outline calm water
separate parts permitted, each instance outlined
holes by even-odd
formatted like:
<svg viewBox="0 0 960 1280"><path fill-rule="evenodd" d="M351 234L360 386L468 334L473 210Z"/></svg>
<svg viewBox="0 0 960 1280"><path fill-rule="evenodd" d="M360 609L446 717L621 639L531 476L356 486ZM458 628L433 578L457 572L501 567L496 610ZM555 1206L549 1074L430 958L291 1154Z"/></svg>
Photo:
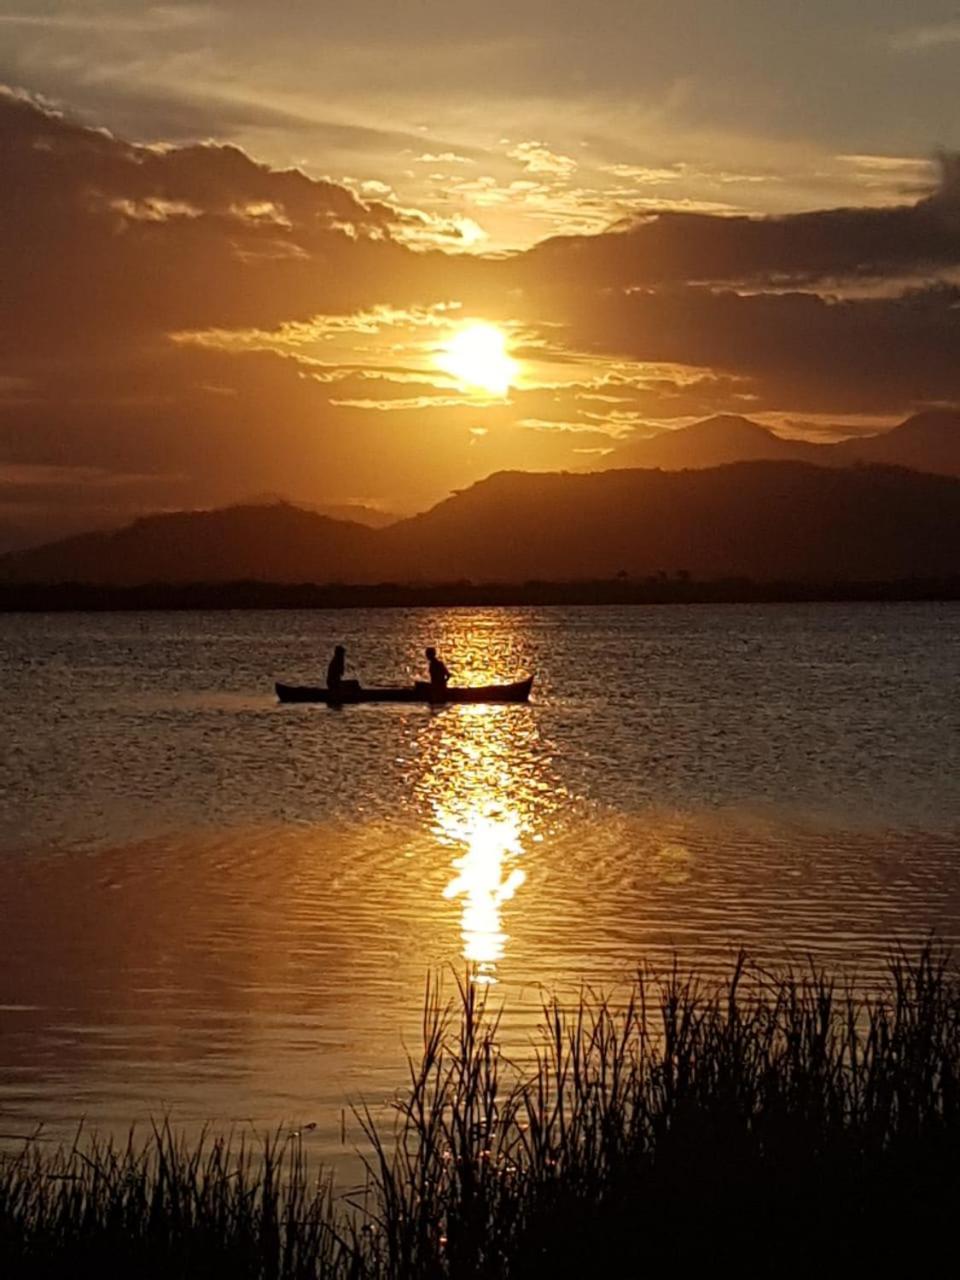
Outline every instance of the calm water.
<svg viewBox="0 0 960 1280"><path fill-rule="evenodd" d="M309 1139L320 1156L339 1157L341 1109L349 1098L385 1099L403 1080L403 1045L415 1046L424 982L430 970L472 968L508 1006L507 1035L528 1033L543 989L570 991L583 981L613 989L641 961L678 951L708 971L723 966L740 943L772 960L807 953L874 973L894 939L960 938L960 610L956 606L799 607L0 617L0 1127L7 1140L42 1121L53 1138L82 1115L95 1127L119 1127L167 1109L178 1124L317 1124ZM357 674L369 681L409 680L432 641L463 683L538 673L530 707L278 707L272 679L316 679L334 642L346 642Z"/></svg>

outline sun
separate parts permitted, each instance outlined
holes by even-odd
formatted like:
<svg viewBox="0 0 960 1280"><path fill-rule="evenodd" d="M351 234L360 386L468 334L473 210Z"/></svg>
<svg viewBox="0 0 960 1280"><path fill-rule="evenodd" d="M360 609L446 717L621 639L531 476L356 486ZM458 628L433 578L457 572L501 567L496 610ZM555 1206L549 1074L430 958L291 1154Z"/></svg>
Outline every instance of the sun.
<svg viewBox="0 0 960 1280"><path fill-rule="evenodd" d="M478 322L466 325L444 344L437 358L437 367L456 378L464 385L492 396L502 397L507 394L516 376L517 364L508 354L506 336L500 329L490 323Z"/></svg>

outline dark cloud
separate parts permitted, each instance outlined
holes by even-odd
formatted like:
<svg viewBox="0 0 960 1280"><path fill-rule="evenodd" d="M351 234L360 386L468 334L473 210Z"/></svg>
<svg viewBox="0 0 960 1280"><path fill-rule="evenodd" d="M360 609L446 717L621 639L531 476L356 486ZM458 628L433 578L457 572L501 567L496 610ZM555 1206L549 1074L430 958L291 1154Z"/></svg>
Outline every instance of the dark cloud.
<svg viewBox="0 0 960 1280"><path fill-rule="evenodd" d="M338 183L311 180L297 170L278 172L257 164L234 146L198 145L166 149L131 145L100 131L83 128L25 98L7 94L0 97L0 223L0 274L5 282L0 331L3 349L30 357L51 350L77 352L121 336L128 345L136 335L160 335L179 328L273 326L287 319L308 318L319 309L340 313L409 291L423 273L391 235L414 217L379 201L364 202Z"/></svg>
<svg viewBox="0 0 960 1280"><path fill-rule="evenodd" d="M579 348L642 361L697 365L740 379L740 392L749 391L755 398L754 408L811 412L900 412L930 400L960 400L960 288L942 285L890 297L844 300L804 292L748 294L690 286L628 293L605 291L566 322L564 337Z"/></svg>
<svg viewBox="0 0 960 1280"><path fill-rule="evenodd" d="M716 400L710 411L731 407L804 412L901 412L927 402L960 400L960 291L954 281L960 268L960 155L942 154L937 188L914 203L889 208L840 209L778 217L740 217L663 213L599 235L553 238L503 266L522 291L531 317L551 322L542 337L595 355L696 366L739 381L733 396ZM687 402L681 383L678 402Z"/></svg>
<svg viewBox="0 0 960 1280"><path fill-rule="evenodd" d="M623 288L685 283L793 284L823 281L838 282L877 277L916 275L960 266L960 155L946 152L939 157L939 181L932 193L912 204L887 208L848 208L778 216L753 217L667 212L644 217L599 236L554 237L525 254L520 275L533 288L546 277L559 287Z"/></svg>

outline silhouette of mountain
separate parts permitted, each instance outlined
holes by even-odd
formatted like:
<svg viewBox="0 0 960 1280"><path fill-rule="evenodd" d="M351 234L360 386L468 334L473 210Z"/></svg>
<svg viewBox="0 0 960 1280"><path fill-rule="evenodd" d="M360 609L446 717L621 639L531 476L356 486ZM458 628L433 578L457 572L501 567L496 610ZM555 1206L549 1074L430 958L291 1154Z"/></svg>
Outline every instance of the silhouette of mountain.
<svg viewBox="0 0 960 1280"><path fill-rule="evenodd" d="M336 520L356 523L372 529L381 529L398 522L402 517L396 514L361 505L346 504L344 505L326 505L318 507L311 507L307 509Z"/></svg>
<svg viewBox="0 0 960 1280"><path fill-rule="evenodd" d="M291 506L333 519L360 524L370 528L383 528L403 518L395 513L359 504L318 504L299 502L294 502L280 494L272 493L259 493L242 499L236 506Z"/></svg>
<svg viewBox="0 0 960 1280"><path fill-rule="evenodd" d="M148 517L118 532L87 535L0 558L0 580L122 583L257 580L276 582L420 582L609 579L685 571L700 580L742 576L762 580L891 580L922 576L950 576L960 564L960 479L876 466L823 468L806 463L761 461L693 471L615 470L585 474L498 472L429 511L378 531L281 504Z"/></svg>
<svg viewBox="0 0 960 1280"><path fill-rule="evenodd" d="M806 461L826 467L864 462L906 467L935 474L960 476L960 413L945 410L922 413L883 433L828 444L781 438L755 421L734 415L721 415L681 428L664 430L653 436L627 440L604 458L603 469L644 467L671 470L707 468L739 461L768 460Z"/></svg>
<svg viewBox="0 0 960 1280"><path fill-rule="evenodd" d="M285 503L234 506L219 510L166 513L141 518L122 529L84 534L0 557L0 578L14 581L87 582L132 585L148 582L213 582L241 579L288 582L309 581L344 581L364 574L375 555L377 532L360 524L335 520Z"/></svg>
<svg viewBox="0 0 960 1280"><path fill-rule="evenodd" d="M667 470L706 468L742 461L771 460L817 461L823 446L778 437L763 426L741 416L720 415L680 428L663 430L652 436L626 441L604 459L604 468L661 468Z"/></svg>
<svg viewBox="0 0 960 1280"><path fill-rule="evenodd" d="M891 430L879 435L847 440L828 447L846 463L863 462L902 466L929 473L960 476L960 412L941 410L917 414Z"/></svg>
<svg viewBox="0 0 960 1280"><path fill-rule="evenodd" d="M711 469L683 471L615 470L584 475L501 473L384 532L397 566L420 565L421 575L440 580L468 577L481 581L612 577L621 571L633 576L685 570L699 579L739 575L758 578L887 579L954 572L960 560L960 481L891 468L825 468L794 462L747 462Z"/></svg>
<svg viewBox="0 0 960 1280"><path fill-rule="evenodd" d="M0 554L20 548L27 542L27 536L22 528L11 522L0 519Z"/></svg>

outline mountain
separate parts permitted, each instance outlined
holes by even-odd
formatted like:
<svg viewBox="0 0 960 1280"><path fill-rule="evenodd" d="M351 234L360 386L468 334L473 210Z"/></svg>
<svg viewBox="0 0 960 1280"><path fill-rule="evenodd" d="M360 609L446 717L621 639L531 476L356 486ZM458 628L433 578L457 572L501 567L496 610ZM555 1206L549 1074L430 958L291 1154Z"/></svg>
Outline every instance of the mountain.
<svg viewBox="0 0 960 1280"><path fill-rule="evenodd" d="M316 504L300 502L293 502L279 494L263 492L245 498L235 505L244 507L257 506L291 506L333 519L360 524L370 528L383 528L402 519L398 514L359 504Z"/></svg>
<svg viewBox="0 0 960 1280"><path fill-rule="evenodd" d="M843 441L827 447L845 463L876 463L901 466L936 474L960 476L960 413L946 410L921 413L883 434Z"/></svg>
<svg viewBox="0 0 960 1280"><path fill-rule="evenodd" d="M335 520L283 503L237 506L218 510L165 513L142 518L121 529L84 534L0 557L0 581L88 582L129 585L151 582L213 582L242 579L291 582L361 580L376 555L378 532L360 524Z"/></svg>
<svg viewBox="0 0 960 1280"><path fill-rule="evenodd" d="M890 580L918 576L946 576L960 572L960 480L894 468L871 466L823 468L804 463L760 461L699 470L615 470L583 474L506 472L492 476L419 515L377 531L284 505L152 516L116 532L86 535L0 558L0 581L124 583L251 580L281 582L418 582L608 579L622 573L637 577L682 569L698 579L740 576L763 580Z"/></svg>
<svg viewBox="0 0 960 1280"><path fill-rule="evenodd" d="M742 461L771 460L816 461L823 446L778 437L763 426L741 416L721 415L681 428L661 431L656 435L629 440L617 448L603 460L605 468L660 468L666 470L706 468Z"/></svg>
<svg viewBox="0 0 960 1280"><path fill-rule="evenodd" d="M356 523L372 529L381 529L398 522L402 518L394 513L357 504L346 504L342 505L329 505L307 508L332 519Z"/></svg>
<svg viewBox="0 0 960 1280"><path fill-rule="evenodd" d="M13 523L5 520L0 519L0 554L17 549L28 543L29 539L25 531Z"/></svg>
<svg viewBox="0 0 960 1280"><path fill-rule="evenodd" d="M481 581L612 577L622 571L634 576L685 569L695 578L745 576L760 579L889 579L960 572L960 481L891 468L825 468L794 462L753 462L691 471L614 470L583 475L501 473L386 531L395 567L417 565L437 581L468 577Z"/></svg>
<svg viewBox="0 0 960 1280"><path fill-rule="evenodd" d="M734 462L760 460L805 461L824 466L844 466L859 463L876 463L960 477L960 413L945 410L922 413L883 433L826 444L779 437L764 426L736 415L720 415L685 427L661 431L653 436L627 440L604 458L603 469L644 467L668 470L707 468Z"/></svg>

